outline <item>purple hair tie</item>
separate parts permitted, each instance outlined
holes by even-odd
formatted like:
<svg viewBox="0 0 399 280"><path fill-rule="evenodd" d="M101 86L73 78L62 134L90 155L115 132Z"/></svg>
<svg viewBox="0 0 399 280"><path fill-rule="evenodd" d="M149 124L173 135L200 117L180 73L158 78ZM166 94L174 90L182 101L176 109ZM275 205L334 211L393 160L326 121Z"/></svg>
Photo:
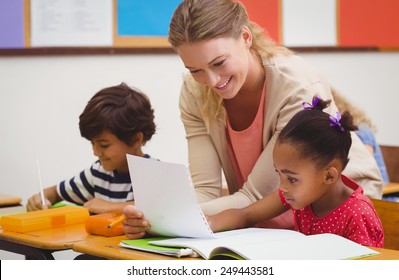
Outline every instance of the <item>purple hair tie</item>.
<svg viewBox="0 0 399 280"><path fill-rule="evenodd" d="M342 126L340 122L341 118L341 116L340 112L336 112L336 118L333 116L329 116L329 118L331 121L330 127L338 126L341 132L344 132L345 130Z"/></svg>
<svg viewBox="0 0 399 280"><path fill-rule="evenodd" d="M315 108L316 108L317 105L320 99L320 96L316 95L318 96L314 96L312 100L312 104L311 104L308 102L303 102L302 105L304 110L311 110Z"/></svg>

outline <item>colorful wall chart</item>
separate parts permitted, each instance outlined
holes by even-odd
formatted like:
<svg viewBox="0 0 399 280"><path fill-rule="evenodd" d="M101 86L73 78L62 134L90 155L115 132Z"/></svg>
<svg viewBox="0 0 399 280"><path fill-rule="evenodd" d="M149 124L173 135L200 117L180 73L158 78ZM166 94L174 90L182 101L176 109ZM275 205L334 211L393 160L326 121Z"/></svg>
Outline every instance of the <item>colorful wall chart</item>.
<svg viewBox="0 0 399 280"><path fill-rule="evenodd" d="M167 38L168 26L174 10L183 0L82 0L78 1L62 0L0 0L0 49L26 49L60 47L82 48L89 47L130 48L170 48ZM294 48L299 47L366 48L399 49L399 1L386 0L278 0L241 0L248 12L250 19L263 27L268 35L278 43Z"/></svg>

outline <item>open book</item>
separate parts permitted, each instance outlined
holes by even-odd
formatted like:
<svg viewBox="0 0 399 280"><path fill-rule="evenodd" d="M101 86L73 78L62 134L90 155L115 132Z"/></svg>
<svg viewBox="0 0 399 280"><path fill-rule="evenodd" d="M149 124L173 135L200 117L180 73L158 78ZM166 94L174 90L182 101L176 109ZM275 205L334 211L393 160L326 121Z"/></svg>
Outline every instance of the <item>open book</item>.
<svg viewBox="0 0 399 280"><path fill-rule="evenodd" d="M197 254L205 259L240 259L263 260L326 260L355 259L379 254L379 252L366 247L340 236L332 234L320 234L307 236L294 230L254 228L246 228L248 229L233 230L214 234L216 238L165 238L129 240L123 240L120 245L123 247L179 257L184 256L194 256Z"/></svg>
<svg viewBox="0 0 399 280"><path fill-rule="evenodd" d="M168 237L161 240L146 239L132 240L123 240L120 246L157 253L171 255L178 257L197 254L206 259L213 259L219 257L228 257L242 259L339 259L358 258L379 253L375 251L339 236L330 234L324 234L309 236L290 230L252 228L213 233L197 201L194 189L188 169L184 165L153 160L135 156L127 155L130 175L134 192L135 204L145 214L145 218L150 222L152 235Z"/></svg>

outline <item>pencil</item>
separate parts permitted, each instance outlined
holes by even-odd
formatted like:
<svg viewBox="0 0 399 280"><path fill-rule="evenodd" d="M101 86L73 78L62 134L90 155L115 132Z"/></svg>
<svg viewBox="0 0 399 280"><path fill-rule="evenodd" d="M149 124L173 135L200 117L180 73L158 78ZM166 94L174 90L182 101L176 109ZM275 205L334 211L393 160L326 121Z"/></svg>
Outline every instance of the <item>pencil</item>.
<svg viewBox="0 0 399 280"><path fill-rule="evenodd" d="M39 181L39 186L41 198L42 204L45 208L46 204L44 193L41 177L41 175L39 161L37 158L36 161L37 169Z"/></svg>
<svg viewBox="0 0 399 280"><path fill-rule="evenodd" d="M108 225L107 226L106 228L108 229L122 222L126 219L126 217L123 213L120 217Z"/></svg>

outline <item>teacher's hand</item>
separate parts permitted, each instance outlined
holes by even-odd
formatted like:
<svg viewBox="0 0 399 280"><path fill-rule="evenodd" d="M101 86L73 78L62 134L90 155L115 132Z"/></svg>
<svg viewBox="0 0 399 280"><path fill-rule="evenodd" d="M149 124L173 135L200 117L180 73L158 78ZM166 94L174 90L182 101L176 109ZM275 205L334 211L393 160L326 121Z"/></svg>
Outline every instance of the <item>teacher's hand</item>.
<svg viewBox="0 0 399 280"><path fill-rule="evenodd" d="M149 222L148 221L144 219L144 214L140 211L134 206L132 205L128 205L123 208L123 212L126 217L125 221L123 223L123 229L127 238L130 239L135 239L142 238L145 234L150 228Z"/></svg>

